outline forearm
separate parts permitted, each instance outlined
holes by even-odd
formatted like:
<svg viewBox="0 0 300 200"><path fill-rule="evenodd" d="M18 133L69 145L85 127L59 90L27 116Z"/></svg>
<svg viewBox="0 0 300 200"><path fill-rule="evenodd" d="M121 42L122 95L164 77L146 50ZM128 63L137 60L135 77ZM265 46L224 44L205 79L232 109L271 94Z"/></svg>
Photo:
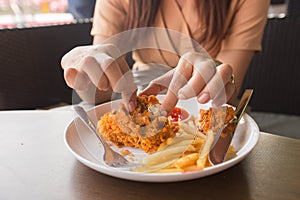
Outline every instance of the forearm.
<svg viewBox="0 0 300 200"><path fill-rule="evenodd" d="M242 86L243 81L249 65L254 55L254 51L240 50L225 50L227 51L223 51L218 54L217 59L224 63L230 64L233 70L233 73L235 77L235 91L232 97L228 103L235 104L238 97L238 95Z"/></svg>

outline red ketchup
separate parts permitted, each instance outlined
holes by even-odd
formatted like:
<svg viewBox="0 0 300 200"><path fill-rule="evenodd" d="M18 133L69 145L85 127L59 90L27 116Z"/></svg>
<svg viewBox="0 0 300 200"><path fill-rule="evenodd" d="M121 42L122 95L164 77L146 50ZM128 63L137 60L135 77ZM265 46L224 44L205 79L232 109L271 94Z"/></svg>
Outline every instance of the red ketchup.
<svg viewBox="0 0 300 200"><path fill-rule="evenodd" d="M171 122L175 123L179 121L179 120L181 121L187 119L189 117L189 113L185 110L181 108L177 107L175 107L169 114L168 116L171 118Z"/></svg>

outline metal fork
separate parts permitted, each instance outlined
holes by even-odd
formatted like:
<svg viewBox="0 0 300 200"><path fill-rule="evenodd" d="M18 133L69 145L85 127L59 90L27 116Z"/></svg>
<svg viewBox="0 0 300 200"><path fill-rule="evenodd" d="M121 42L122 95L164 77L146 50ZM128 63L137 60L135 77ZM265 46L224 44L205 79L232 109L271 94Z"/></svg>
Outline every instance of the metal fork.
<svg viewBox="0 0 300 200"><path fill-rule="evenodd" d="M84 109L80 106L75 105L74 104L73 109L84 123L97 137L103 146L104 148L104 152L103 159L104 161L108 166L117 168L124 167L129 167L132 165L133 167L133 164L128 161L128 160L118 153L113 150L101 136L97 134L96 127L92 121L89 117Z"/></svg>

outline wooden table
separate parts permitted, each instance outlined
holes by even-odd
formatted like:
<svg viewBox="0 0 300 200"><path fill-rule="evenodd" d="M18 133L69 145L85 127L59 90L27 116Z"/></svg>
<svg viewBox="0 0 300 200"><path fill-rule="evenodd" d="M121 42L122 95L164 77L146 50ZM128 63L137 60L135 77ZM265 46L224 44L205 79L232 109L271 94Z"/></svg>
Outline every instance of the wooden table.
<svg viewBox="0 0 300 200"><path fill-rule="evenodd" d="M60 199L68 200L85 199L120 199L124 200L163 199L249 199L300 199L300 140L292 139L262 132L258 144L245 160L231 168L220 173L196 180L172 183L145 183L123 180L104 175L89 168L77 161L64 145L63 139L64 129L73 117L73 113L69 111L0 111L0 200L20 199L24 200L43 199L49 199L53 200Z"/></svg>

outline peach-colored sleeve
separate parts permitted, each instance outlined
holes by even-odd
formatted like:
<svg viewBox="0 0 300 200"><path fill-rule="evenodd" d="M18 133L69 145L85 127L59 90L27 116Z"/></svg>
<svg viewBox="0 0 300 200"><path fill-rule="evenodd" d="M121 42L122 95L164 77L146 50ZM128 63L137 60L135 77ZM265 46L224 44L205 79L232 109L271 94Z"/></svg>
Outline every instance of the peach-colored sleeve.
<svg viewBox="0 0 300 200"><path fill-rule="evenodd" d="M96 2L93 20L93 25L91 30L91 34L92 36L99 35L103 36L108 37L121 32L124 31L124 27L126 19L127 12L128 6L128 1L126 0L97 0Z"/></svg>
<svg viewBox="0 0 300 200"><path fill-rule="evenodd" d="M230 50L234 49L237 50L248 50L261 51L261 43L265 25L266 24L267 16L270 0L241 0L238 5L235 9L232 19L231 23L230 23L226 33L223 41L221 50Z"/></svg>

